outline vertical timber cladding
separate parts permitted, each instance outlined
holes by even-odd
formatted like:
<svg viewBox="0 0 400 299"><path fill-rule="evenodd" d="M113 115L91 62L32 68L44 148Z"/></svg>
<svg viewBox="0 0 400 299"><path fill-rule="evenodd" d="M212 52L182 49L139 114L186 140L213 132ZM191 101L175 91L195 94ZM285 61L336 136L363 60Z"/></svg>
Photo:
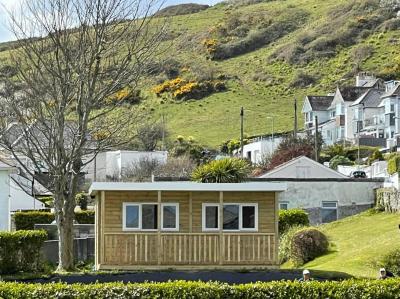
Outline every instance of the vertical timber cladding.
<svg viewBox="0 0 400 299"><path fill-rule="evenodd" d="M161 203L179 203L179 231L170 232L162 231L123 231L122 227L123 215L122 211L124 202L145 203L159 203L158 191L105 191L104 204L99 206L100 233L98 250L102 259L101 265L130 267L134 269L138 266L187 266L191 265L204 266L210 265L219 266L273 265L276 258L276 236L275 192L244 192L186 191L161 191ZM227 232L223 231L207 232L202 232L202 203L220 203L222 194L223 203L258 203L258 232Z"/></svg>

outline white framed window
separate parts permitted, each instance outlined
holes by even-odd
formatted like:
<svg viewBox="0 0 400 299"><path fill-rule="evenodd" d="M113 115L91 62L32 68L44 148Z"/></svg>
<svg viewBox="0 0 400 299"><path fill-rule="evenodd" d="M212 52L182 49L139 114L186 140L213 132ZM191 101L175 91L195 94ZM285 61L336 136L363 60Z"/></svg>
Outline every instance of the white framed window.
<svg viewBox="0 0 400 299"><path fill-rule="evenodd" d="M205 231L218 231L220 226L219 208L219 204L213 203L203 203L202 206L202 230Z"/></svg>
<svg viewBox="0 0 400 299"><path fill-rule="evenodd" d="M168 231L179 231L179 204L175 203L162 203L161 206L162 207L161 212L161 230Z"/></svg>
<svg viewBox="0 0 400 299"><path fill-rule="evenodd" d="M223 221L221 224L219 214L220 213L219 204L215 203L204 203L202 211L202 227L203 231L217 231L221 226L224 231L258 231L258 204L254 203L245 204L233 203L223 203L222 214Z"/></svg>
<svg viewBox="0 0 400 299"><path fill-rule="evenodd" d="M287 201L283 201L279 203L279 209L282 210L288 210L289 203Z"/></svg>
<svg viewBox="0 0 400 299"><path fill-rule="evenodd" d="M321 215L321 219L322 223L327 223L335 221L338 219L337 202L335 201L323 201L322 204Z"/></svg>
<svg viewBox="0 0 400 299"><path fill-rule="evenodd" d="M158 212L158 205L155 203L123 203L123 231L133 231L138 230L153 231L157 230L158 220L157 222Z"/></svg>

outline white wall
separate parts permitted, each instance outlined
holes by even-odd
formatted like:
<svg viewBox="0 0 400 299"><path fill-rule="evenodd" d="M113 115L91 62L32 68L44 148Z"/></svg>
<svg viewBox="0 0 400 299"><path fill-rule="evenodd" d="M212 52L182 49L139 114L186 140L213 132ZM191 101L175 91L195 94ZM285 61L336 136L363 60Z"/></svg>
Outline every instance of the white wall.
<svg viewBox="0 0 400 299"><path fill-rule="evenodd" d="M96 176L96 181L105 181L108 176L115 176L119 177L125 168L129 168L133 164L138 163L141 159L145 158L158 160L160 164L166 164L168 156L168 151L156 151L152 152L136 151L110 151L106 152L99 153L95 159L85 166L84 171L88 180L93 181ZM88 156L86 157L86 161L92 158Z"/></svg>
<svg viewBox="0 0 400 299"><path fill-rule="evenodd" d="M10 211L12 212L20 210L29 210L40 209L45 208L44 204L25 192L15 181L11 179L10 182ZM28 180L19 176L19 183L31 184L32 183ZM31 190L31 186L27 186L26 190ZM10 176L17 176L15 173Z"/></svg>
<svg viewBox="0 0 400 299"><path fill-rule="evenodd" d="M10 222L10 200L9 196L10 192L9 175L9 171L5 170L0 170L0 231L9 230Z"/></svg>
<svg viewBox="0 0 400 299"><path fill-rule="evenodd" d="M243 152L244 150L243 157L243 158L247 158L248 156L248 152L251 152L251 162L255 164L261 162L262 158L267 155L271 155L276 149L282 141L282 137L274 137L273 141L272 138L263 139L244 145Z"/></svg>
<svg viewBox="0 0 400 299"><path fill-rule="evenodd" d="M288 188L287 191L278 194L279 201L283 201L288 202L290 208L301 208L305 209L322 207L322 201L337 201L339 206L346 206L351 205L354 203L358 205L370 204L374 204L375 194L374 189L381 187L384 184L380 182L373 182L331 181L322 182L304 181L287 181Z"/></svg>

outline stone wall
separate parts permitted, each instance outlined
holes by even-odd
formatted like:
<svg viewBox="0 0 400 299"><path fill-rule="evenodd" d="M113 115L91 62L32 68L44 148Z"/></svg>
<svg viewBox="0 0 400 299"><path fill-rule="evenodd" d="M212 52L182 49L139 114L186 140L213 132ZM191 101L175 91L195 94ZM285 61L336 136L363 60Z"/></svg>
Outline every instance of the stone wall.
<svg viewBox="0 0 400 299"><path fill-rule="evenodd" d="M84 262L89 261L93 261L95 252L94 253L95 242L95 238L79 238L74 240L74 256L76 261L82 261ZM58 263L58 240L50 240L44 242L44 246L42 248L42 256L44 260L55 265Z"/></svg>
<svg viewBox="0 0 400 299"><path fill-rule="evenodd" d="M399 212L400 210L400 191L395 188L381 188L377 190L377 199L376 206L381 209L391 213Z"/></svg>

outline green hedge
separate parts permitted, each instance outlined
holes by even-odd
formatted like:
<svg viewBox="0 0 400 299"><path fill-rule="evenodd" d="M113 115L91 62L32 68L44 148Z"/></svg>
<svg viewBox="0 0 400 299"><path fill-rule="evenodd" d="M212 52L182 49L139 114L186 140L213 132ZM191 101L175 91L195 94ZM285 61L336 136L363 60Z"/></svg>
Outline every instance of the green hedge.
<svg viewBox="0 0 400 299"><path fill-rule="evenodd" d="M40 254L43 243L47 238L47 232L40 230L33 231L2 232L0 232L0 274L7 274L16 273L21 271L28 272L34 272L40 270L41 264Z"/></svg>
<svg viewBox="0 0 400 299"><path fill-rule="evenodd" d="M400 297L400 281L395 279L381 280L349 280L338 282L319 282L313 281L308 283L292 282L288 281L280 282L259 283L239 285L232 285L217 283L189 282L180 281L161 283L151 283L127 284L119 283L73 284L69 285L60 283L44 284L34 284L0 283L0 298L9 299L18 299L22 298L37 299L62 298L90 298L155 298L174 299L178 298L205 299L224 298L228 299L255 298L273 298L277 299L302 298L361 299L384 299Z"/></svg>
<svg viewBox="0 0 400 299"><path fill-rule="evenodd" d="M299 209L290 209L288 210L280 210L279 213L279 233L282 234L286 232L290 227L297 226L308 226L309 224L308 214L303 210Z"/></svg>
<svg viewBox="0 0 400 299"><path fill-rule="evenodd" d="M17 212L14 214L14 218L16 229L17 230L33 230L34 228L34 224L49 224L53 222L55 218L53 214L49 212L31 211L27 212Z"/></svg>
<svg viewBox="0 0 400 299"><path fill-rule="evenodd" d="M85 211L76 212L75 215L75 220L80 224L94 224L95 218L95 212L92 210L83 210Z"/></svg>
<svg viewBox="0 0 400 299"><path fill-rule="evenodd" d="M16 212L14 215L16 230L33 230L35 224L49 224L53 222L55 218L54 214L49 212L30 211L28 212ZM94 224L95 216L95 212L91 210L87 210L85 211L75 212L75 217L76 221L80 224Z"/></svg>
<svg viewBox="0 0 400 299"><path fill-rule="evenodd" d="M388 164L387 169L389 174L394 174L400 170L400 156L396 155L397 156L394 156L388 160Z"/></svg>

